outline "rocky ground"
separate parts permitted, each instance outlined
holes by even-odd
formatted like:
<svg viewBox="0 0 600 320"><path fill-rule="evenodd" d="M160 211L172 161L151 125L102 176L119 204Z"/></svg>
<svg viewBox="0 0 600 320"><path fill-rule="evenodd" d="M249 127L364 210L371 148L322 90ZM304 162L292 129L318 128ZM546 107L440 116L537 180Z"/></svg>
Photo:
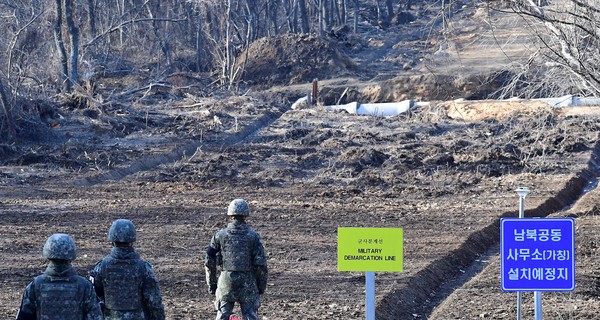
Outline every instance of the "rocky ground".
<svg viewBox="0 0 600 320"><path fill-rule="evenodd" d="M598 120L599 109L592 107L553 108L538 101L455 101L453 97L477 96L491 88L466 84L469 74L450 84L419 73L419 54L405 55L401 50L423 47L434 53L439 50L416 32L411 42L406 37L409 26L401 25L385 30L363 25L363 36L350 36L327 44L307 36L300 38L309 44L298 47L298 38L271 42L293 53L326 51L330 55L313 61L319 71L281 79L265 71L261 76L270 79L267 87L259 83L240 94L183 89L193 82L198 89L203 82L196 75L172 77L171 82L137 91L131 90L100 110L58 103L49 126L29 126L18 145L2 145L0 173L0 245L1 316L14 317L25 285L45 268L40 249L48 235L59 231L73 235L80 253L73 265L84 275L110 250L105 234L114 218L129 218L138 226L138 251L155 266L169 319L212 319L212 300L203 281L202 256L212 234L224 225L226 205L234 198L246 198L252 206L251 225L261 234L267 251L270 276L260 313L262 319L364 319L364 273L337 271L337 227L395 227L404 229L404 269L403 273L376 273L377 319L507 319L516 317L515 294L500 291L498 257L499 217L517 216L518 204L515 188L527 185L532 191L526 202L526 216L574 216L577 223L577 288L573 293L545 293L544 316L553 319L597 319L598 283L596 250L599 242L596 200ZM324 110L333 101L387 102L411 96L430 102L393 117L362 116ZM291 111L291 103L308 92L313 77L322 75L319 105ZM277 63L293 72L292 56ZM524 295L528 313L532 313L530 296ZM127 83L134 87L141 78L130 77ZM429 26L425 14L420 26ZM103 79L107 87L116 80ZM261 56L268 57L264 43ZM332 69L336 77L326 77Z"/></svg>

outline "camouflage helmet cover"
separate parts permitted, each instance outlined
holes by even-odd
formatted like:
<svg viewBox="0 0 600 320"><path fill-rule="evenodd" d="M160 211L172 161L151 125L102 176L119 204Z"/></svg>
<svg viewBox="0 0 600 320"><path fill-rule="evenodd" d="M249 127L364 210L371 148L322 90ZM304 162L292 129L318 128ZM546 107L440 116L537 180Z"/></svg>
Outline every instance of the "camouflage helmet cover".
<svg viewBox="0 0 600 320"><path fill-rule="evenodd" d="M73 239L69 235L62 233L58 233L50 236L47 240L43 248L42 257L52 260L68 260L70 261L76 259L76 247Z"/></svg>
<svg viewBox="0 0 600 320"><path fill-rule="evenodd" d="M132 243L136 241L136 230L134 225L132 221L125 219L118 219L113 222L108 232L108 240L111 242L128 243Z"/></svg>
<svg viewBox="0 0 600 320"><path fill-rule="evenodd" d="M230 216L249 216L250 214L250 210L248 202L242 199L234 199L229 205L227 215Z"/></svg>

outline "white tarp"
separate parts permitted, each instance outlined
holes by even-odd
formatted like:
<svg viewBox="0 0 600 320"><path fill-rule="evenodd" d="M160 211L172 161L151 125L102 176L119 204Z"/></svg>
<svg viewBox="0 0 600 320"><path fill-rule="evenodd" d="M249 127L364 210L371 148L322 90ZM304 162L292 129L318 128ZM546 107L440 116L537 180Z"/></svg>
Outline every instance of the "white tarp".
<svg viewBox="0 0 600 320"><path fill-rule="evenodd" d="M565 95L567 96L547 98L533 99L535 100L542 101L547 103L551 106L556 107L581 106L595 106L600 105L600 98L594 97L580 97L569 95Z"/></svg>
<svg viewBox="0 0 600 320"><path fill-rule="evenodd" d="M394 116L406 112L413 106L424 106L430 104L427 102L414 102L410 100L405 100L400 102L382 103L364 103L352 102L347 104L341 105L325 106L326 110L330 111L343 110L351 114L381 116ZM580 97L569 95L566 96L558 97L534 99L533 100L543 101L554 107L583 106L600 106L600 98L594 97ZM505 101L513 101L517 98L506 99Z"/></svg>
<svg viewBox="0 0 600 320"><path fill-rule="evenodd" d="M331 111L340 110L344 110L351 114L367 115L380 116L392 116L400 114L405 112L409 110L412 104L411 100L405 100L400 102L382 103L376 103L360 104L357 102L352 102L344 105L326 106L326 110Z"/></svg>

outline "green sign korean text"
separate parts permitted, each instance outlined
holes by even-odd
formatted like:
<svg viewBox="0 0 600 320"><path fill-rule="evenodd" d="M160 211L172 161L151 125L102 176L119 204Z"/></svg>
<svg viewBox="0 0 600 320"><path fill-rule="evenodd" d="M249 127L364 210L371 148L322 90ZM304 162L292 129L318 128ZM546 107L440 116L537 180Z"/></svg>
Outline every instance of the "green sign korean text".
<svg viewBox="0 0 600 320"><path fill-rule="evenodd" d="M400 228L338 228L338 271L392 272L401 272L403 265L403 230Z"/></svg>

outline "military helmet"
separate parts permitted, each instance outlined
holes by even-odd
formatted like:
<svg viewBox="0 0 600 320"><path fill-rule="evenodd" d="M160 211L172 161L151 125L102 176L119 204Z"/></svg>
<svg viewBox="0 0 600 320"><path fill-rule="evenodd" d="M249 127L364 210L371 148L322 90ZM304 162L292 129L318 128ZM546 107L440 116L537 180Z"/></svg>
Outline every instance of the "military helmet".
<svg viewBox="0 0 600 320"><path fill-rule="evenodd" d="M227 215L230 216L249 216L250 214L250 210L248 202L242 199L234 199L229 205Z"/></svg>
<svg viewBox="0 0 600 320"><path fill-rule="evenodd" d="M134 225L132 221L125 219L118 219L113 222L108 232L108 240L111 242L128 243L132 243L136 241L136 230Z"/></svg>
<svg viewBox="0 0 600 320"><path fill-rule="evenodd" d="M47 240L43 248L42 255L44 258L52 260L68 260L70 261L76 259L76 247L73 239L69 235L62 233L57 233L50 236Z"/></svg>

